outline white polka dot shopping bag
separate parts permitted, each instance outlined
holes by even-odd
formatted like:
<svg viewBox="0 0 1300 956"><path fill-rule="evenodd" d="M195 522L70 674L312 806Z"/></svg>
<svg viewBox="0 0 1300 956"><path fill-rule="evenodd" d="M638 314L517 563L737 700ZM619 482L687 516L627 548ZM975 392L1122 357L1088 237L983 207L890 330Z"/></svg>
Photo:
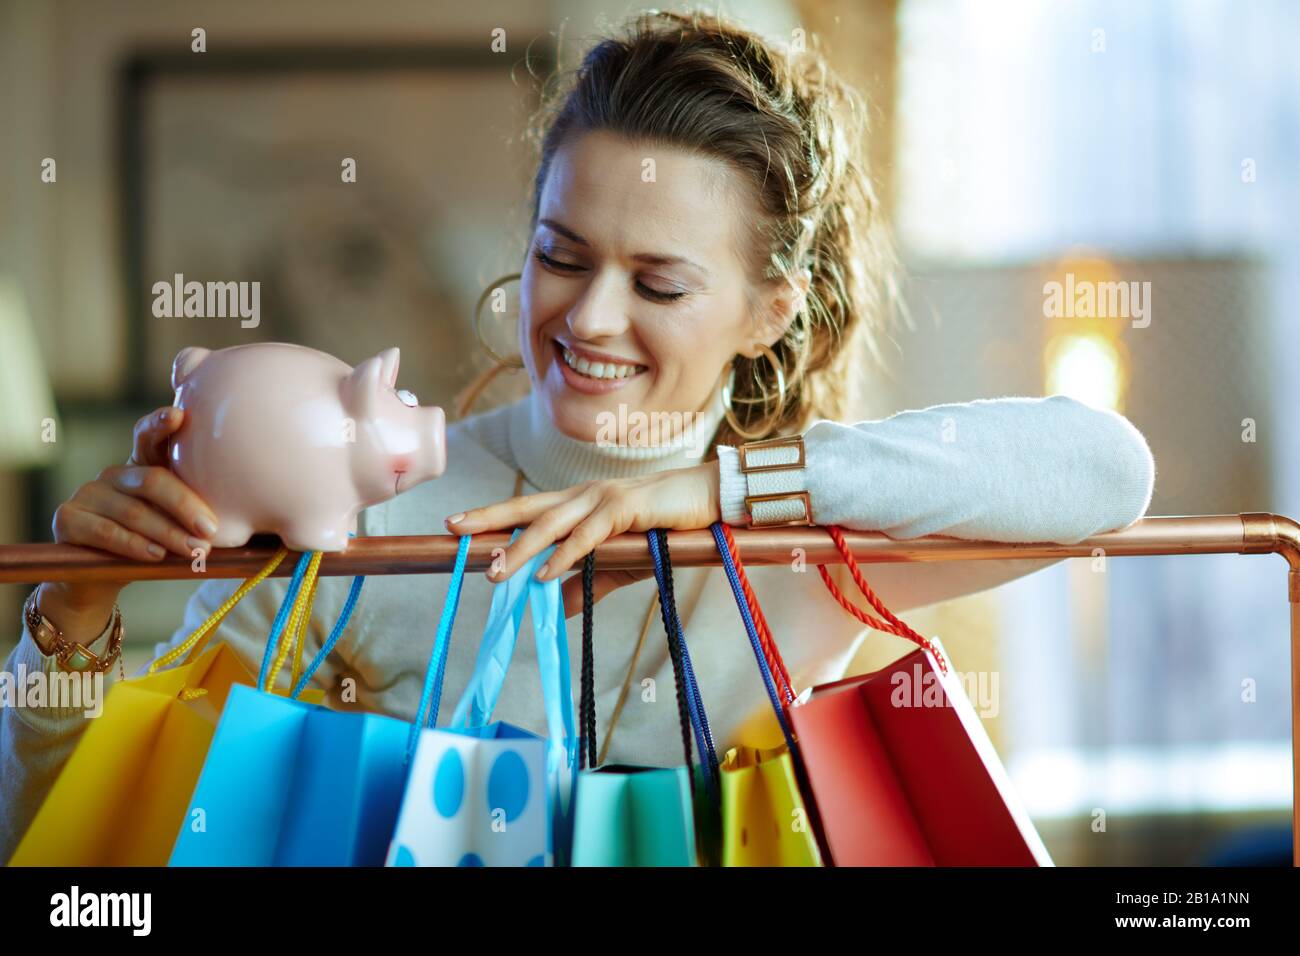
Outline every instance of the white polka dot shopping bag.
<svg viewBox="0 0 1300 956"><path fill-rule="evenodd" d="M425 694L413 728L411 769L387 859L388 866L545 866L566 863L571 830L570 803L576 763L576 738L564 613L559 580L535 581L535 571L555 549L551 546L496 585L475 668L447 727L435 729L436 709L469 537L463 538L426 681ZM508 671L526 608L532 617L549 736L543 738L510 724L490 721Z"/></svg>

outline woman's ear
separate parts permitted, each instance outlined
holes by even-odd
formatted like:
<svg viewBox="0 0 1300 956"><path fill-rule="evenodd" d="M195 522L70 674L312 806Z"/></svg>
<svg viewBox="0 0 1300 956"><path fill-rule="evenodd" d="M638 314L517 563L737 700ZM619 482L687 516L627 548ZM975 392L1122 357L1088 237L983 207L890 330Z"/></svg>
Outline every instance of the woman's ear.
<svg viewBox="0 0 1300 956"><path fill-rule="evenodd" d="M811 270L804 269L789 278L781 277L773 280L765 292L755 332L759 343L770 347L784 337L794 319L805 307L811 282ZM758 357L759 351L751 345L751 352L741 353L751 358Z"/></svg>

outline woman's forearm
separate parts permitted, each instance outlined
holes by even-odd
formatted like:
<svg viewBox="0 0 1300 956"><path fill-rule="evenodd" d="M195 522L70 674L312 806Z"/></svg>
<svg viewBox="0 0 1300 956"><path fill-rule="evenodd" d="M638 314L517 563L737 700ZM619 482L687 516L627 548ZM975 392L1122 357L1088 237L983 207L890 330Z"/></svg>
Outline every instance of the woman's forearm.
<svg viewBox="0 0 1300 956"><path fill-rule="evenodd" d="M1046 398L1008 398L942 405L851 425L819 420L804 435L806 462L801 481L811 500L814 523L885 532L900 539L940 533L970 539L1071 542L1130 524L1146 512L1154 481L1154 462L1143 435L1121 415L1093 408L1063 395ZM721 514L728 523L744 524L746 483L735 449L719 446Z"/></svg>

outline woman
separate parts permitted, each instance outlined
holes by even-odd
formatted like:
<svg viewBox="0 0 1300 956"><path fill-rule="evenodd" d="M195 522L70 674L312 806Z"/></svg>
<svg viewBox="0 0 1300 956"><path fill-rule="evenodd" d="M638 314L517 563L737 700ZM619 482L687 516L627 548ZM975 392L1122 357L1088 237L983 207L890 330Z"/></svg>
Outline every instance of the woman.
<svg viewBox="0 0 1300 956"><path fill-rule="evenodd" d="M593 47L545 126L535 184L531 246L521 275L519 345L533 391L518 403L461 421L449 428L447 473L363 514L359 534L470 534L528 526L486 576L467 579L444 687L453 701L469 675L494 585L547 545L559 542L544 575L565 576L597 543L620 532L809 520L907 537L935 533L973 538L1071 541L1129 524L1145 512L1154 468L1145 440L1125 419L1063 397L984 401L905 412L882 421L838 424L855 363L862 363L887 306L886 245L859 143L862 103L811 53L788 58L756 37L711 17L649 14ZM596 584L598 737L605 761L651 765L681 762L670 662L662 633L638 642L654 613L654 581L622 572L600 572ZM129 464L108 468L57 510L55 538L146 559L206 546L216 518L165 466L164 448L184 413L165 408L140 420ZM373 577L344 639L316 676L332 707L377 711L412 720L448 578L441 575ZM679 571L676 589L702 694L719 747L778 742L729 587L718 567ZM825 592L817 573L793 564L752 569L752 576L798 689L841 676L865 633ZM80 711L8 709L0 718L0 846L11 851L85 725ZM1040 561L874 567L871 581L896 611L979 590L1042 566ZM42 584L31 603L70 640L106 642L118 586ZM236 608L217 633L255 669L287 582L267 580ZM496 717L539 731L545 729L533 647L522 639ZM743 474L735 445L747 439L803 435L805 466ZM349 580L331 577L320 582L309 652L320 646L342 606ZM239 584L215 579L197 588L174 640L183 638ZM52 668L27 626L8 667ZM652 442L617 433L620 420L674 425ZM564 592L575 659L581 592L572 574ZM746 495L783 492L786 498L746 505Z"/></svg>

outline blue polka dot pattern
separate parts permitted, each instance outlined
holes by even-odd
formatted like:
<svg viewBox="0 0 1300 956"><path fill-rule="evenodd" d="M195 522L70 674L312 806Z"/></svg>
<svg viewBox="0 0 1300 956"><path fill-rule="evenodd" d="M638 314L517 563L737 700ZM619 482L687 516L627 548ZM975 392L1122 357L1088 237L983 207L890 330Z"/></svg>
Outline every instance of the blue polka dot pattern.
<svg viewBox="0 0 1300 956"><path fill-rule="evenodd" d="M507 822L512 822L518 818L527 805L529 793L529 780L527 767L521 756L515 750L505 750L496 757L489 775L487 791L488 809L490 813L503 810Z"/></svg>
<svg viewBox="0 0 1300 956"><path fill-rule="evenodd" d="M399 845L396 850L393 861L391 865L395 867L413 867L416 865L414 856L408 847L403 845Z"/></svg>
<svg viewBox="0 0 1300 956"><path fill-rule="evenodd" d="M526 865L529 867L545 867L545 860L543 855L537 855L530 860Z"/></svg>
<svg viewBox="0 0 1300 956"><path fill-rule="evenodd" d="M445 818L450 818L456 815L463 801L465 786L465 769L459 751L454 747L449 747L441 757L434 777L433 794L433 803L439 814Z"/></svg>
<svg viewBox="0 0 1300 956"><path fill-rule="evenodd" d="M470 852L464 855L457 864L460 867L484 867L485 863L477 854Z"/></svg>

